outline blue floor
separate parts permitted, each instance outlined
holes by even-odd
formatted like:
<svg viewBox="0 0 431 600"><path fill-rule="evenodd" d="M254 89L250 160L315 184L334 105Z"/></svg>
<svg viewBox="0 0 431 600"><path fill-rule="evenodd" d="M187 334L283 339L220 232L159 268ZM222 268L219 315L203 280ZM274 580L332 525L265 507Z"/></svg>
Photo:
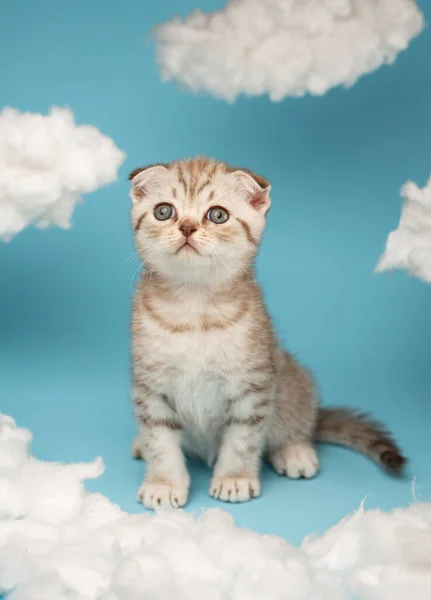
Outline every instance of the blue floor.
<svg viewBox="0 0 431 600"><path fill-rule="evenodd" d="M316 373L324 404L347 404L371 411L391 427L411 462L404 480L393 480L364 458L345 450L326 446L320 449L322 469L316 480L295 482L281 479L265 468L262 497L248 504L232 506L217 503L207 496L210 472L200 464L192 465L192 492L187 511L220 506L232 512L238 525L281 536L297 545L308 533L321 532L352 511L369 495L365 506L387 509L412 502L412 481L416 477L416 495L431 501L431 288L401 273L375 276L372 272L389 230L396 226L400 209L399 188L408 178L424 185L431 169L431 70L431 32L428 28L394 64L364 78L349 91L334 90L322 98L290 99L275 105L266 98L241 100L232 107L205 97L199 99L160 82L151 45L144 44L149 29L179 9L185 14L198 5L209 8L223 3L212 0L150 3L134 0L59 4L50 0L3 0L0 10L1 105L45 113L52 104L71 107L79 123L92 123L129 154L118 184L87 197L77 210L72 230L26 231L0 250L0 409L33 431L35 455L45 460L86 461L102 455L107 472L88 488L102 492L129 512L144 510L134 501L145 467L130 458L129 450L135 431L129 399L129 308L136 268L129 225L127 173L137 165L204 153L258 170L273 182L273 209L257 269L281 339ZM429 21L431 17L430 3L419 2Z"/></svg>

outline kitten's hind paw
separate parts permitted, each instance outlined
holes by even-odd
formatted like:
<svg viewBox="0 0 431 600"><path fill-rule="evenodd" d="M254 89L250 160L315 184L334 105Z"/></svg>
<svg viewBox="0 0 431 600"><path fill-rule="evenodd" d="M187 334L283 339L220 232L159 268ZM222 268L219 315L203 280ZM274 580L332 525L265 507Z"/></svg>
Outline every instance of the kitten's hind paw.
<svg viewBox="0 0 431 600"><path fill-rule="evenodd" d="M156 482L144 481L138 492L138 500L147 508L154 510L165 508L179 508L185 505L187 501L189 488L188 485L179 483L174 484L167 482Z"/></svg>
<svg viewBox="0 0 431 600"><path fill-rule="evenodd" d="M214 498L222 501L235 503L238 502L245 502L260 495L260 482L258 477L247 476L239 477L218 477L214 476L210 485L209 494Z"/></svg>
<svg viewBox="0 0 431 600"><path fill-rule="evenodd" d="M319 469L319 462L316 451L312 445L308 443L297 443L295 444L289 444L281 450L273 454L270 458L272 464L275 470L279 475L283 475L293 479L310 478L315 476Z"/></svg>
<svg viewBox="0 0 431 600"><path fill-rule="evenodd" d="M140 435L138 435L134 440L132 444L131 451L132 458L144 460L144 454L142 446L142 440Z"/></svg>

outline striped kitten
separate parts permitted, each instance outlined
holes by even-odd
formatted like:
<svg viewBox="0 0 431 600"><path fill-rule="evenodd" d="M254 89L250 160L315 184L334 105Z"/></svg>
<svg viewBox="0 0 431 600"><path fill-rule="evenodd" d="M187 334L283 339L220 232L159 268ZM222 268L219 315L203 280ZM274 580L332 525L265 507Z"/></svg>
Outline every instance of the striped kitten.
<svg viewBox="0 0 431 600"><path fill-rule="evenodd" d="M320 467L314 443L320 441L342 444L369 456L389 471L400 473L405 461L392 437L376 422L346 409L319 409L311 376L293 357L280 348L253 272L253 263L265 225L265 217L270 205L270 185L265 179L244 169L236 169L214 161L201 158L137 169L131 175L132 219L137 249L147 269L135 293L132 324L133 398L141 432L133 444L133 455L147 461L146 478L139 491L139 498L147 508L184 506L187 501L190 481L184 456L190 453L204 458L214 469L209 494L218 500L242 503L260 494L259 470L262 458L266 454L277 473L292 478L313 477Z"/></svg>

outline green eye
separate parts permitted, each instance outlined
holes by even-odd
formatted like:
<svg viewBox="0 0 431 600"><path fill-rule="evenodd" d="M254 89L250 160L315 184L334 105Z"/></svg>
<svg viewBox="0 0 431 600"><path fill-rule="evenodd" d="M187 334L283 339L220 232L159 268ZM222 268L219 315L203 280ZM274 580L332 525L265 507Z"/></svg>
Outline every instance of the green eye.
<svg viewBox="0 0 431 600"><path fill-rule="evenodd" d="M216 224L222 224L226 222L229 218L229 213L224 209L220 207L215 207L211 209L210 209L207 215L207 218L212 222Z"/></svg>
<svg viewBox="0 0 431 600"><path fill-rule="evenodd" d="M154 210L154 215L156 219L160 221L164 221L170 219L175 213L174 208L172 205L168 204L159 204Z"/></svg>

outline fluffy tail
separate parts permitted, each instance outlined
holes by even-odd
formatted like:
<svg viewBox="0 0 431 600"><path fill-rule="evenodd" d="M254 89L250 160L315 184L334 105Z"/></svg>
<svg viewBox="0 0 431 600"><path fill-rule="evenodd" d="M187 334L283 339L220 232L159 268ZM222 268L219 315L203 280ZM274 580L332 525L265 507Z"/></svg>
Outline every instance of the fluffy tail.
<svg viewBox="0 0 431 600"><path fill-rule="evenodd" d="M348 447L369 457L388 471L395 474L400 474L407 461L400 450L392 436L383 425L364 414L344 408L319 409L319 413L315 437L316 441L332 443Z"/></svg>

